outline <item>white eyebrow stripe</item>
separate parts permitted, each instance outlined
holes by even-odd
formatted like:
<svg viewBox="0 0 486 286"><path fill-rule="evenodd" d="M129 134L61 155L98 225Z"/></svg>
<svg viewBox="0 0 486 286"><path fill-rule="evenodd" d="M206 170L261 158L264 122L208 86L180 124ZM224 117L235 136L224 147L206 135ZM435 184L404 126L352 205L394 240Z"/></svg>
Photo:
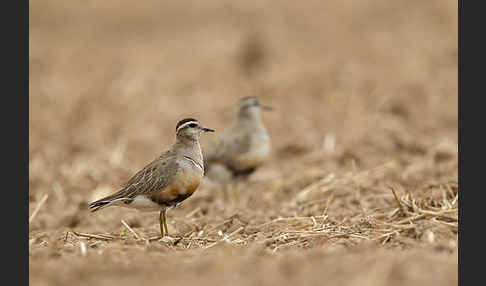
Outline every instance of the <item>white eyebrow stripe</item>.
<svg viewBox="0 0 486 286"><path fill-rule="evenodd" d="M183 156L183 157L191 162L204 172L204 169L202 165L193 159L187 156Z"/></svg>
<svg viewBox="0 0 486 286"><path fill-rule="evenodd" d="M191 121L187 122L178 127L176 131L177 132L181 129L190 124L194 123L198 125L199 127L199 123L196 121Z"/></svg>

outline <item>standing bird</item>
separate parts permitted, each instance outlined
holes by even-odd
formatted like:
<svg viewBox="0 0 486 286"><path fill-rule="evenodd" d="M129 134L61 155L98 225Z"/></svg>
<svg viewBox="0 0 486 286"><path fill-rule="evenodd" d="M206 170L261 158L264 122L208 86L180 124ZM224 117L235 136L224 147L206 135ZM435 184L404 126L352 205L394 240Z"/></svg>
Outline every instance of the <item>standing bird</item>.
<svg viewBox="0 0 486 286"><path fill-rule="evenodd" d="M245 177L251 174L266 161L271 150L271 141L262 119L262 111L274 109L271 107L262 105L256 97L247 97L240 100L238 105L237 118L231 127L225 131L221 137L216 140L210 147L212 147L205 154L205 167L208 171L217 165L222 165L231 172L232 177Z"/></svg>
<svg viewBox="0 0 486 286"><path fill-rule="evenodd" d="M214 132L214 130L208 128L202 127L197 120L191 118L187 118L178 122L176 128L176 139L173 147L154 160L137 173L116 193L91 203L89 207L92 212L94 212L109 206L119 206L137 209L143 211L160 211L159 217L160 229L162 237L168 236L168 232L166 220L166 210L171 207L175 206L192 195L199 186L204 173L204 163L199 141L201 132Z"/></svg>

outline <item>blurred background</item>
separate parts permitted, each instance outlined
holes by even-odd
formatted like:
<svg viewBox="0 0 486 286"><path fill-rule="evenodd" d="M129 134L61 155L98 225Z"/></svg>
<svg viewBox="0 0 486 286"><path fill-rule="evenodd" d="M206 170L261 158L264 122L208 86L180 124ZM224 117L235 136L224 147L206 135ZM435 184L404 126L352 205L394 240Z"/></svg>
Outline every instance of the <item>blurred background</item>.
<svg viewBox="0 0 486 286"><path fill-rule="evenodd" d="M279 110L268 116L267 121L277 149L291 142L314 146L321 145L325 132L336 133L338 145L344 144L358 133L379 133L384 118L375 115L406 117L419 133L431 135L443 128L451 130L450 134L435 134L453 136L457 129L457 1L308 1L298 4L293 1L220 1L146 1L142 4L131 1L87 1L69 4L62 1L44 0L30 2L30 152L56 152L61 158L71 151L111 150L122 141L126 141L128 156L146 161L172 141L175 123L185 116L193 116L216 129L221 129L234 115L234 106L241 97L256 95Z"/></svg>
<svg viewBox="0 0 486 286"><path fill-rule="evenodd" d="M384 178L406 187L457 180L458 82L458 19L457 0L420 0L266 1L244 0L168 1L90 0L82 1L30 0L29 41L29 193L31 213L44 195L49 193L49 198L30 226L30 239L42 235L55 237L68 227L88 231L120 231L119 220L124 211L116 211L94 218L86 218L86 207L98 191L113 191L133 174L171 145L174 139L175 124L184 117L194 117L208 127L221 131L234 119L236 104L244 96L258 96L264 103L274 107L276 111L263 115L272 138L273 150L270 162L255 176L255 180L278 180L316 168L322 171L316 177L370 169L393 160L395 166ZM290 186L275 188L275 194L294 196L292 190L301 188L307 183L300 181ZM49 257L40 255L41 259L29 261L37 282L41 284L44 269L33 262ZM156 231L156 219L148 215L139 225ZM181 208L181 214L191 212L190 208ZM209 135L203 138L203 146L209 142Z"/></svg>

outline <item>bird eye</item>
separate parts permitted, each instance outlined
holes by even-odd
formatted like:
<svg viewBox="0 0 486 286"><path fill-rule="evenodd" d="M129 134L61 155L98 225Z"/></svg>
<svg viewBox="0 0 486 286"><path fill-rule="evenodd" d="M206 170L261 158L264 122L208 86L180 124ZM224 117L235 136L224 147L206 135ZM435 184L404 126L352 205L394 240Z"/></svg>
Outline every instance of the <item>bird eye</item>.
<svg viewBox="0 0 486 286"><path fill-rule="evenodd" d="M189 124L189 127L192 128L196 128L197 126L197 124L196 123L193 123Z"/></svg>

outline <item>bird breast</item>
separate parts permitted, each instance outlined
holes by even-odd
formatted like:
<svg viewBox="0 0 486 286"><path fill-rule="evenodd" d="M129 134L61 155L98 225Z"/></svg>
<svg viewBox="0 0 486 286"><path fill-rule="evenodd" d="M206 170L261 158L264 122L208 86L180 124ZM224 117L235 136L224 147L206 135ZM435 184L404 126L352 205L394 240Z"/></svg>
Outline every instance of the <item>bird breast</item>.
<svg viewBox="0 0 486 286"><path fill-rule="evenodd" d="M192 195L196 191L200 184L201 180L203 176L203 171L198 168L188 161L182 161L179 170L175 176L170 184L164 189L159 191L152 196L152 199L156 202L160 204L167 203L173 201L182 200Z"/></svg>
<svg viewBox="0 0 486 286"><path fill-rule="evenodd" d="M186 198L192 195L196 191L200 184L201 180L201 176L180 176L171 184L164 189L152 195L152 200L159 204L163 204L178 200L181 198Z"/></svg>
<svg viewBox="0 0 486 286"><path fill-rule="evenodd" d="M270 152L271 147L271 143L268 134L264 133L255 134L251 137L250 146L247 152L238 156L234 158L238 163L234 164L238 166L238 169L243 169L256 167L260 165L267 159Z"/></svg>

